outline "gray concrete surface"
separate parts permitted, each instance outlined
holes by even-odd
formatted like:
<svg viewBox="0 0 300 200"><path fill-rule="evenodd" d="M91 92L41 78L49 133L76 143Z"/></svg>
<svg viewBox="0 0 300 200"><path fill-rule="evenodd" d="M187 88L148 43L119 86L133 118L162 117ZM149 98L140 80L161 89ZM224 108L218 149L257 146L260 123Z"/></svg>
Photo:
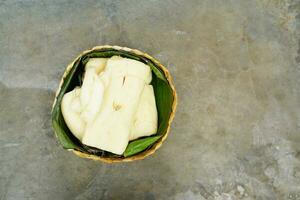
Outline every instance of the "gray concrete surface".
<svg viewBox="0 0 300 200"><path fill-rule="evenodd" d="M0 0L0 187L0 200L36 199L73 199L77 200L94 199L133 199L156 200L164 199L185 200L227 200L244 199L279 200L284 199L293 200L300 199L300 54L300 2L293 0L188 0L184 1L174 0L121 1L41 0ZM50 112L55 90L66 65L83 50L102 44L113 44L140 49L154 56L167 66L173 76L179 97L178 111L168 139L156 154L142 161L130 163L110 165L82 159L62 149L53 134L50 123Z"/></svg>

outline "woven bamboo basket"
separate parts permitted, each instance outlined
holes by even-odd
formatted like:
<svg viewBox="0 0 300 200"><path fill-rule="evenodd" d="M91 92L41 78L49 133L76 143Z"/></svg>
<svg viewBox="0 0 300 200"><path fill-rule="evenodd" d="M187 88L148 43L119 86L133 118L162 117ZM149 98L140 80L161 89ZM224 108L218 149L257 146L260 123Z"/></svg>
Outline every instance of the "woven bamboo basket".
<svg viewBox="0 0 300 200"><path fill-rule="evenodd" d="M84 51L67 66L60 83L57 91L53 105L53 109L56 103L58 94L60 93L62 86L64 82L64 78L68 75L77 59L81 57L85 54L95 50L112 49L116 50L120 50L132 53L136 55L143 56L155 63L157 67L161 69L170 86L172 90L173 99L172 108L169 119L167 129L164 135L155 143L148 149L142 152L132 156L128 157L103 157L88 153L80 151L76 149L67 149L70 151L83 158L86 158L98 161L102 161L106 163L111 163L126 162L138 160L141 160L150 155L154 153L162 144L168 136L170 130L170 126L173 119L174 118L177 105L177 96L174 85L173 86L172 78L169 72L166 67L165 67L158 61L149 55L145 53L135 49L131 49L126 47L114 46L105 45L103 46L97 46L89 50Z"/></svg>

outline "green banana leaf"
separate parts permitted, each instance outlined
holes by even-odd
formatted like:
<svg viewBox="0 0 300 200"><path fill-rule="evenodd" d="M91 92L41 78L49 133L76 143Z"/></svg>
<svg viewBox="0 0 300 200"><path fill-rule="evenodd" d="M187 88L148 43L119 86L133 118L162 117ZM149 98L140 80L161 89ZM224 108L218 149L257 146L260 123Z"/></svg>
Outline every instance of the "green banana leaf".
<svg viewBox="0 0 300 200"><path fill-rule="evenodd" d="M160 139L160 136L151 136L153 137L148 137L134 141L130 143L129 144L126 149L123 156L128 157L132 155L135 155L136 153L144 150L159 139Z"/></svg>
<svg viewBox="0 0 300 200"><path fill-rule="evenodd" d="M156 142L166 133L174 99L171 87L164 74L160 68L156 66L156 64L149 59L143 56L137 55L133 53L121 50L109 48L98 50L94 50L85 54L76 60L72 68L65 78L63 84L59 93L52 111L52 122L53 128L57 137L65 149L75 149L84 152L104 157L128 157L139 153L151 147ZM61 108L61 102L64 94L72 90L77 86L81 86L82 82L82 78L84 71L84 67L90 58L108 58L113 56L116 55L140 61L148 65L152 71L152 80L151 84L153 85L158 113L158 130L156 134L151 136L138 139L130 142L127 147L125 153L121 156L102 150L84 145L73 135L67 126L62 115Z"/></svg>

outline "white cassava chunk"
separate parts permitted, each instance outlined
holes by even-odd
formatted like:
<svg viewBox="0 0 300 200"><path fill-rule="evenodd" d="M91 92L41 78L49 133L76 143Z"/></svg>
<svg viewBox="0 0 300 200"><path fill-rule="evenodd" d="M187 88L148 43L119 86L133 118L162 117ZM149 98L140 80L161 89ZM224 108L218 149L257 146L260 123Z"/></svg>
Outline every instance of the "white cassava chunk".
<svg viewBox="0 0 300 200"><path fill-rule="evenodd" d="M64 95L61 104L61 108L63 116L68 127L73 134L80 140L82 139L84 132L86 124L85 123L80 116L80 111L81 111L79 98L80 92L80 88L75 88L75 89L69 92Z"/></svg>
<svg viewBox="0 0 300 200"><path fill-rule="evenodd" d="M83 120L87 123L88 123L92 122L100 110L103 98L104 92L104 86L102 82L99 77L95 76L93 80L93 84L91 85L89 89L91 92L87 98L85 99L88 99L88 103L87 104L82 110L81 116Z"/></svg>
<svg viewBox="0 0 300 200"><path fill-rule="evenodd" d="M103 72L99 74L99 77L102 82L103 83L105 88L107 88L108 84L109 84L110 78L108 73Z"/></svg>
<svg viewBox="0 0 300 200"><path fill-rule="evenodd" d="M91 68L90 69L86 69L83 82L81 89L80 98L82 113L81 117L82 116L85 121L88 122L92 121L97 113L99 112L102 101L104 90L104 86L102 82L95 72L95 69Z"/></svg>
<svg viewBox="0 0 300 200"><path fill-rule="evenodd" d="M134 77L142 79L147 84L151 83L152 76L151 71L149 66L143 63L132 59L124 58L118 56L114 56L108 60L107 63L105 71L112 77L125 76L134 76Z"/></svg>
<svg viewBox="0 0 300 200"><path fill-rule="evenodd" d="M102 72L104 70L108 59L106 58L90 58L88 62L86 64L85 69L87 70L92 68L95 69L96 73L98 74Z"/></svg>
<svg viewBox="0 0 300 200"><path fill-rule="evenodd" d="M89 103L93 88L94 80L96 78L95 71L94 69L89 69L88 71L87 69L84 75L83 83L81 89L80 99L82 108L85 108L88 104Z"/></svg>
<svg viewBox="0 0 300 200"><path fill-rule="evenodd" d="M126 148L129 140L131 127L133 122L134 115L137 109L141 94L145 84L143 80L134 76L120 76L111 78L108 87L105 92L102 107L94 122L87 126L82 142L87 145L111 152L120 155L122 155Z"/></svg>
<svg viewBox="0 0 300 200"><path fill-rule="evenodd" d="M136 139L140 137L147 136L154 134L157 132L157 112L155 99L153 87L152 85L145 85L145 86L141 95L141 96L137 111L135 115L129 139L132 140Z"/></svg>

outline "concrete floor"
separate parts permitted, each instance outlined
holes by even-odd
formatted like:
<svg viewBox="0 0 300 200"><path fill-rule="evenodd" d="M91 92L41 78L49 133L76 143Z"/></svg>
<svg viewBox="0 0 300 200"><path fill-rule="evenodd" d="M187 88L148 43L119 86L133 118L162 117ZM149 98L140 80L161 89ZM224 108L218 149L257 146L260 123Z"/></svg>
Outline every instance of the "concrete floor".
<svg viewBox="0 0 300 200"><path fill-rule="evenodd" d="M163 0L130 1L56 0L51 1L41 0L0 0L0 171L0 200L37 199L73 199L77 200L94 199L133 199L158 200L162 199L191 200L279 199L300 200L300 4L300 0L202 0ZM140 49L154 56L168 67L174 79L179 98L178 111L168 139L154 155L144 160L131 163L110 165L79 158L63 149L54 136L50 122L50 113L55 91L65 66L83 50L102 44L113 44Z"/></svg>

